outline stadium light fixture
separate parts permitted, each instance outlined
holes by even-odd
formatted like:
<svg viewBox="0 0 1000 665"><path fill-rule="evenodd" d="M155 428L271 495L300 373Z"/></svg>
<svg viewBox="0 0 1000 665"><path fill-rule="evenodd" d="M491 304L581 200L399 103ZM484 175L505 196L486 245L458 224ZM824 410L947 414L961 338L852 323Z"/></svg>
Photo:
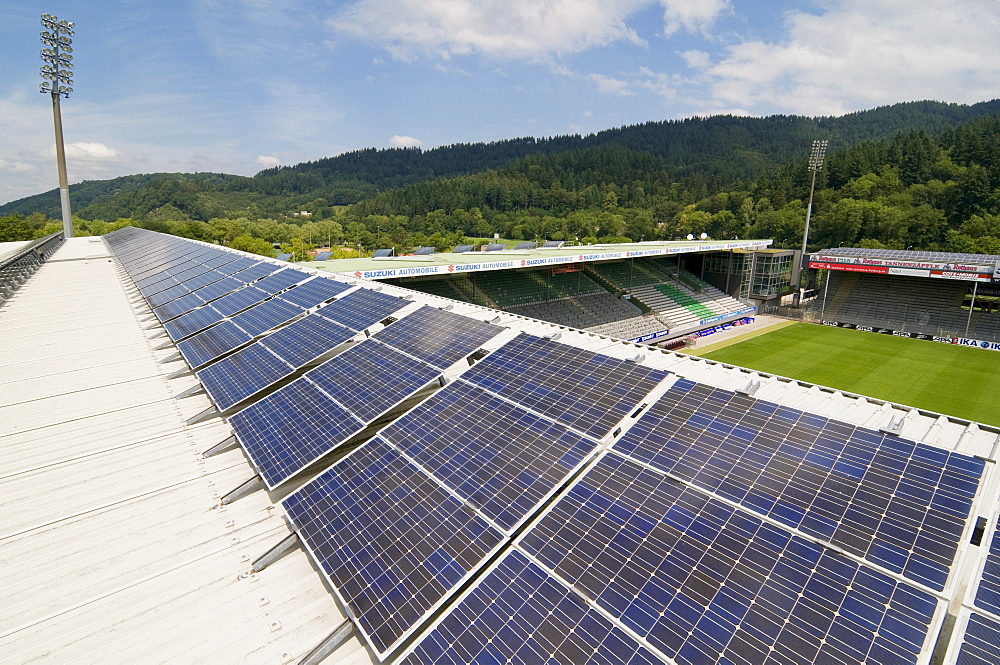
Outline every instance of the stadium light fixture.
<svg viewBox="0 0 1000 665"><path fill-rule="evenodd" d="M68 181L62 129L60 102L62 96L68 97L73 91L72 68L72 38L74 34L74 23L59 19L53 15L45 13L40 16L43 29L40 34L43 45L41 55L43 62L40 73L43 81L40 85L40 93L50 93L52 99L55 135L55 142L64 237L72 239L73 233Z"/></svg>
<svg viewBox="0 0 1000 665"><path fill-rule="evenodd" d="M799 302L800 306L804 293L804 278L806 267L805 260L809 233L815 186L817 174L822 168L829 141L825 139L813 141L808 164L812 174L810 191L801 250L800 267L798 278L799 290Z"/></svg>

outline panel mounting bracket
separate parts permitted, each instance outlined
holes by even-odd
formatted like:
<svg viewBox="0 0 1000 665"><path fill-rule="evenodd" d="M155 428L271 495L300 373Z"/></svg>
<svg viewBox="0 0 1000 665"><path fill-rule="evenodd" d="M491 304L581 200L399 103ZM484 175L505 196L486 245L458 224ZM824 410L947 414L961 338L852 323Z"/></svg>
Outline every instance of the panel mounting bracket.
<svg viewBox="0 0 1000 665"><path fill-rule="evenodd" d="M299 545L299 539L297 533L292 533L270 549L264 554L253 562L250 572L259 573L296 546Z"/></svg>
<svg viewBox="0 0 1000 665"><path fill-rule="evenodd" d="M223 496L219 502L223 505L228 505L245 496L259 489L264 488L264 484L260 476L256 475L236 488L232 490Z"/></svg>

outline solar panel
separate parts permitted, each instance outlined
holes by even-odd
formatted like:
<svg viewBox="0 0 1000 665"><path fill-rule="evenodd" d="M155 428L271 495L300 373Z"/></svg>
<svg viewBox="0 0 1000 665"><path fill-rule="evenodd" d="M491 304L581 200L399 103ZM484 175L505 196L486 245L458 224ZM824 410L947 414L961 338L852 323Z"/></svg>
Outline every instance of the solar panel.
<svg viewBox="0 0 1000 665"><path fill-rule="evenodd" d="M190 368L197 368L251 340L251 336L231 321L226 320L221 322L177 343L177 348Z"/></svg>
<svg viewBox="0 0 1000 665"><path fill-rule="evenodd" d="M641 401L668 373L534 336L519 333L516 338L488 356L462 375L465 380L587 434L599 438L605 436L615 424L635 409Z"/></svg>
<svg viewBox="0 0 1000 665"><path fill-rule="evenodd" d="M407 656L400 661L401 665L458 665L462 663L548 663L620 665L661 665L662 661L627 633L585 602L580 596L554 579L520 552L513 550L504 556L490 571Z"/></svg>
<svg viewBox="0 0 1000 665"><path fill-rule="evenodd" d="M391 256L393 252L393 248L381 248L383 249L378 249L373 252L372 258L385 258Z"/></svg>
<svg viewBox="0 0 1000 665"><path fill-rule="evenodd" d="M525 518L590 457L598 446L597 441L582 436L458 379L381 431L380 436L398 448L507 532L513 531Z"/></svg>
<svg viewBox="0 0 1000 665"><path fill-rule="evenodd" d="M453 249L453 253L465 253L471 251L474 247L474 245L458 245Z"/></svg>
<svg viewBox="0 0 1000 665"><path fill-rule="evenodd" d="M182 283L147 298L146 299L147 303L152 307L157 307L176 299L196 290L222 279L225 275L215 270L210 270L195 277L187 280Z"/></svg>
<svg viewBox="0 0 1000 665"><path fill-rule="evenodd" d="M279 298L272 298L256 305L234 316L231 320L241 328L254 337L267 331L301 314L306 310L302 307Z"/></svg>
<svg viewBox="0 0 1000 665"><path fill-rule="evenodd" d="M433 253L435 248L434 246L419 246L413 253L418 256L424 256L429 255Z"/></svg>
<svg viewBox="0 0 1000 665"><path fill-rule="evenodd" d="M224 411L243 400L291 373L294 369L259 343L255 343L197 372L197 377L214 403L220 411Z"/></svg>
<svg viewBox="0 0 1000 665"><path fill-rule="evenodd" d="M954 665L996 665L1000 660L1000 623L986 616L976 613L971 613L965 630L963 643Z"/></svg>
<svg viewBox="0 0 1000 665"><path fill-rule="evenodd" d="M273 488L284 482L361 431L369 424L439 376L441 371L412 360L398 352L370 340L352 348L307 373L287 386L253 404L234 416L229 421L239 441L260 472L268 487ZM293 416L292 410L308 408L301 418ZM286 425L284 421L293 421L293 426ZM300 405L296 400L309 400Z"/></svg>
<svg viewBox="0 0 1000 665"><path fill-rule="evenodd" d="M375 335L378 341L398 349L440 368L445 368L466 357L501 332L502 328L478 320L426 306L392 324Z"/></svg>
<svg viewBox="0 0 1000 665"><path fill-rule="evenodd" d="M323 252L318 252L315 256L313 260L316 261L325 261L329 260L333 252L325 251Z"/></svg>
<svg viewBox="0 0 1000 665"><path fill-rule="evenodd" d="M830 549L766 522L612 452L597 462L520 540L518 546L561 579L616 618L668 658L680 663L781 663L792 665L867 663L915 663L928 643L931 625L943 606L935 597Z"/></svg>
<svg viewBox="0 0 1000 665"><path fill-rule="evenodd" d="M244 286L243 282L235 277L227 277L153 309L154 313L161 322L178 317L204 304Z"/></svg>
<svg viewBox="0 0 1000 665"><path fill-rule="evenodd" d="M357 332L315 314L312 314L275 332L263 339L261 343L294 367L301 367L331 349L351 339Z"/></svg>
<svg viewBox="0 0 1000 665"><path fill-rule="evenodd" d="M281 294L281 299L309 309L318 304L331 299L350 288L348 285L329 279L318 277L307 282L300 284Z"/></svg>
<svg viewBox="0 0 1000 665"><path fill-rule="evenodd" d="M538 243L529 241L527 242L518 242L515 246L515 250L530 250L535 249Z"/></svg>
<svg viewBox="0 0 1000 665"><path fill-rule="evenodd" d="M283 254L279 254L276 258L277 261L287 262L288 261L293 257L293 253L281 253Z"/></svg>
<svg viewBox="0 0 1000 665"><path fill-rule="evenodd" d="M943 590L985 466L982 460L903 439L683 379L676 382L613 447L620 452L825 541L932 588Z"/></svg>
<svg viewBox="0 0 1000 665"><path fill-rule="evenodd" d="M410 303L400 298L367 289L358 289L329 305L317 311L319 315L358 331L364 330L399 310Z"/></svg>
<svg viewBox="0 0 1000 665"><path fill-rule="evenodd" d="M994 614L1000 616L1000 530L995 526L989 542L989 550L976 594L974 604L978 607Z"/></svg>
<svg viewBox="0 0 1000 665"><path fill-rule="evenodd" d="M363 634L381 658L394 649L418 624L438 607L449 592L463 583L503 543L504 536L378 437L346 457L281 502L290 521Z"/></svg>
<svg viewBox="0 0 1000 665"><path fill-rule="evenodd" d="M548 240L543 243L542 248L561 248L564 244L565 241L558 241Z"/></svg>
<svg viewBox="0 0 1000 665"><path fill-rule="evenodd" d="M488 252L499 251L506 249L506 243L490 243L485 246L484 251Z"/></svg>
<svg viewBox="0 0 1000 665"><path fill-rule="evenodd" d="M177 341L199 332L222 320L226 317L211 305L206 305L164 323L164 328L172 340Z"/></svg>

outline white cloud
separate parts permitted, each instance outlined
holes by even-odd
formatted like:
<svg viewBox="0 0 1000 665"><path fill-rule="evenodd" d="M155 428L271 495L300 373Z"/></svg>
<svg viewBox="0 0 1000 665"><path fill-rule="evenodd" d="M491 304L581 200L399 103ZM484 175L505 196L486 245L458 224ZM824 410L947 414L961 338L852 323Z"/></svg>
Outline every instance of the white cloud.
<svg viewBox="0 0 1000 665"><path fill-rule="evenodd" d="M729 0L660 0L664 8L665 32L669 37L682 29L688 32L705 32L723 12L729 10L730 6Z"/></svg>
<svg viewBox="0 0 1000 665"><path fill-rule="evenodd" d="M702 69L708 67L711 63L711 58L709 53L697 50L690 50L679 53L680 55L688 67L698 69Z"/></svg>
<svg viewBox="0 0 1000 665"><path fill-rule="evenodd" d="M405 148L418 147L423 145L423 141L409 136L401 135L395 135L389 140L389 144L395 147L403 147Z"/></svg>
<svg viewBox="0 0 1000 665"><path fill-rule="evenodd" d="M788 37L779 43L752 41L729 47L727 56L704 70L711 77L711 104L799 113L807 115L836 114L900 101L930 99L968 103L993 98L1000 84L1000 62L995 53L996 29L1000 22L1000 4L994 0L930 0L918 3L905 3L900 0L841 0L819 15L795 11L788 14L785 25Z"/></svg>
<svg viewBox="0 0 1000 665"><path fill-rule="evenodd" d="M15 161L11 161L1 158L0 159L0 170L22 173L33 172L37 170L37 166L25 162Z"/></svg>
<svg viewBox="0 0 1000 665"><path fill-rule="evenodd" d="M73 142L65 145L65 152L67 160L78 160L98 162L115 162L124 161L125 157L120 151L99 142ZM54 156L55 150L54 145L47 153Z"/></svg>
<svg viewBox="0 0 1000 665"><path fill-rule="evenodd" d="M273 156L269 155L260 155L256 158L255 163L265 168L271 168L280 165L281 161L278 157Z"/></svg>
<svg viewBox="0 0 1000 665"><path fill-rule="evenodd" d="M596 0L358 0L341 11L329 24L336 29L367 41L381 44L398 59L410 60L422 54L444 58L475 53L503 59L542 60L620 41L642 44L642 40L624 21L638 9L651 4L650 0L624 0L614 3Z"/></svg>
<svg viewBox="0 0 1000 665"><path fill-rule="evenodd" d="M624 80L610 77L599 74L592 74L588 77L595 85L599 93L606 95L626 96L635 94L630 88L629 82Z"/></svg>

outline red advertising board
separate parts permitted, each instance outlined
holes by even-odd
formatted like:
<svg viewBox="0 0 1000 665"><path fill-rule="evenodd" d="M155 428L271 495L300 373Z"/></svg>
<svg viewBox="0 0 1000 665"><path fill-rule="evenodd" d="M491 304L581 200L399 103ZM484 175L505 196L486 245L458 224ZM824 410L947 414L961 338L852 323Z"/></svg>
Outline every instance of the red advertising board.
<svg viewBox="0 0 1000 665"><path fill-rule="evenodd" d="M866 273L885 274L889 274L889 268L885 266L873 266L854 264L847 264L816 262L810 261L808 267L812 269L834 270Z"/></svg>

